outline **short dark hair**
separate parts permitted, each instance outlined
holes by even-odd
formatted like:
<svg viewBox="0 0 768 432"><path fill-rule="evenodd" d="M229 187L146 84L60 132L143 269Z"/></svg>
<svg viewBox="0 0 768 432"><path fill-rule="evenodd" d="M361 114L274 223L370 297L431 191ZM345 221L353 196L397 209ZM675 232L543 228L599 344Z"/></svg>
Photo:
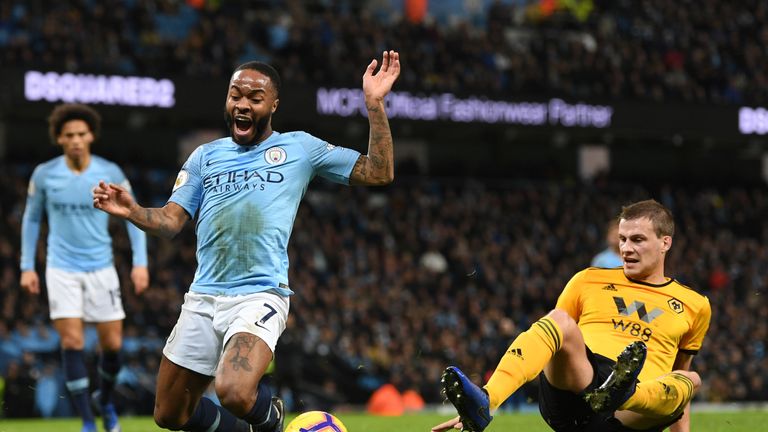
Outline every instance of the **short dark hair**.
<svg viewBox="0 0 768 432"><path fill-rule="evenodd" d="M234 72L242 70L254 70L259 72L267 76L270 80L276 92L276 96L280 96L279 95L281 87L281 79L276 69L269 64L257 61L252 61L242 64L236 68Z"/></svg>
<svg viewBox="0 0 768 432"><path fill-rule="evenodd" d="M665 206L650 198L649 200L639 201L623 207L618 219L633 220L643 218L648 218L652 222L655 233L658 237L667 236L673 236L675 229L674 219L670 211Z"/></svg>
<svg viewBox="0 0 768 432"><path fill-rule="evenodd" d="M57 144L57 139L61 133L64 124L73 120L81 120L87 123L91 133L92 133L95 139L99 136L101 127L101 116L97 111L88 105L80 104L61 104L55 107L48 118L49 130L49 134L53 144Z"/></svg>

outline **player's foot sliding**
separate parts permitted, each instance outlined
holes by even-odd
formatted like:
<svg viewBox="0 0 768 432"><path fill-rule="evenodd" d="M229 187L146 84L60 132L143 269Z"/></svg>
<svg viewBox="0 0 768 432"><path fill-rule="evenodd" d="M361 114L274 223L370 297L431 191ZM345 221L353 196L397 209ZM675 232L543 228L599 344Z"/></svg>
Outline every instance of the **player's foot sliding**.
<svg viewBox="0 0 768 432"><path fill-rule="evenodd" d="M596 389L584 395L584 399L593 411L600 414L612 413L634 394L637 383L637 378L644 364L648 350L644 342L636 341L627 346L618 357L612 372L603 384Z"/></svg>
<svg viewBox="0 0 768 432"><path fill-rule="evenodd" d="M277 422L272 432L283 432L284 426L284 405L283 401L279 397L273 396L272 401L277 417Z"/></svg>
<svg viewBox="0 0 768 432"><path fill-rule="evenodd" d="M485 391L476 385L464 374L456 367L451 366L445 369L441 379L441 385L443 393L454 406L459 414L465 431L480 432L484 430L493 418L490 414L489 403L489 398Z"/></svg>
<svg viewBox="0 0 768 432"><path fill-rule="evenodd" d="M250 426L250 432L283 432L284 426L284 402L278 397L274 395L271 399L270 414L263 424ZM272 415L276 416L274 420Z"/></svg>

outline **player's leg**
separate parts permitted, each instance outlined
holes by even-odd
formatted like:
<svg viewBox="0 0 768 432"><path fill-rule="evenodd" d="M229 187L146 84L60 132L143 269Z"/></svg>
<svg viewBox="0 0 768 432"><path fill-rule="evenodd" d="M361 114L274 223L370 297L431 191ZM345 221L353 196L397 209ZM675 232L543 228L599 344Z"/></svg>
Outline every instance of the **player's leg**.
<svg viewBox="0 0 768 432"><path fill-rule="evenodd" d="M46 281L51 319L54 327L60 336L62 353L62 364L65 374L65 383L73 403L83 422L83 431L96 431L93 413L90 406L88 391L90 385L83 351L84 343L83 323L84 301L81 273L75 273L49 267L46 271Z"/></svg>
<svg viewBox="0 0 768 432"><path fill-rule="evenodd" d="M550 360L543 367L544 374L548 382L556 388L576 393L583 391L592 381L594 374L592 365L587 355L587 349L583 337L576 322L563 310L555 309L547 315L561 333L562 342L558 350L553 353Z"/></svg>
<svg viewBox="0 0 768 432"><path fill-rule="evenodd" d="M655 426L666 425L677 420L683 413L686 407L692 399L701 384L701 379L697 372L677 370L653 380L645 381L638 384L635 394L620 407L621 411L616 412L615 416L626 426L635 429L643 429Z"/></svg>
<svg viewBox="0 0 768 432"><path fill-rule="evenodd" d="M99 340L100 352L97 367L99 383L99 388L92 396L94 409L101 415L104 428L107 432L117 432L121 430L118 421L117 411L113 402L113 392L121 365L120 351L122 346L122 321L125 317L121 299L121 295L118 275L114 267L110 267L83 274L84 302L88 307L84 309L84 321L91 323L95 323Z"/></svg>
<svg viewBox="0 0 768 432"><path fill-rule="evenodd" d="M80 318L62 318L53 320L53 326L61 337L62 363L65 374L65 383L75 408L83 421L83 431L95 431L95 422L93 413L90 406L89 397L89 388L90 384L83 351L84 346L83 323Z"/></svg>
<svg viewBox="0 0 768 432"><path fill-rule="evenodd" d="M450 367L443 373L442 384L446 395L457 409L465 428L475 431L482 431L491 420L490 412L499 407L507 398L524 384L533 379L543 370L550 376L554 385L565 390L581 391L591 382L593 374L591 364L587 358L583 338L574 320L564 311L555 309L533 324L513 341L484 388L485 393L472 383L458 368Z"/></svg>
<svg viewBox="0 0 768 432"><path fill-rule="evenodd" d="M220 432L244 432L249 431L250 426L210 400L202 396L215 374L221 351L221 337L215 330L213 324L215 297L193 293L187 293L181 314L165 345L158 374L154 418L158 426L173 430Z"/></svg>
<svg viewBox="0 0 768 432"><path fill-rule="evenodd" d="M122 320L96 323L96 327L99 339L100 353L97 369L99 377L99 389L91 396L96 409L102 416L104 427L107 432L117 432L121 430L118 424L117 412L113 400L113 396L118 374L122 365L120 352L122 345Z"/></svg>
<svg viewBox="0 0 768 432"><path fill-rule="evenodd" d="M164 429L191 431L213 431L250 432L249 425L215 404L210 399L201 397L214 377L201 374L175 364L163 355L158 373L154 417L156 424Z"/></svg>
<svg viewBox="0 0 768 432"><path fill-rule="evenodd" d="M271 389L261 381L273 356L272 349L259 337L249 333L236 333L228 342L223 354L217 374L215 386L217 395L224 407L254 426L256 431L265 431L280 430L283 419L282 401L273 398Z"/></svg>
<svg viewBox="0 0 768 432"><path fill-rule="evenodd" d="M588 349L576 322L564 311L555 309L548 315L562 333L562 342L559 350L554 353L551 359L543 368L543 373L539 375L539 409L542 416L553 430L560 431L577 430L584 425L589 423L594 414L578 394L583 391L591 385L600 384L596 378L601 367L601 360L610 365L611 359L602 359L592 353Z"/></svg>
<svg viewBox="0 0 768 432"><path fill-rule="evenodd" d="M279 337L285 329L289 307L289 302L287 298L265 293L258 293L242 298L232 299L228 302L220 302L222 312L216 320L216 328L226 332L225 339L226 345L218 367L215 384L217 396L225 407L254 426L254 431L281 431L284 418L282 401L272 395L271 388L261 381L272 359L275 346Z"/></svg>

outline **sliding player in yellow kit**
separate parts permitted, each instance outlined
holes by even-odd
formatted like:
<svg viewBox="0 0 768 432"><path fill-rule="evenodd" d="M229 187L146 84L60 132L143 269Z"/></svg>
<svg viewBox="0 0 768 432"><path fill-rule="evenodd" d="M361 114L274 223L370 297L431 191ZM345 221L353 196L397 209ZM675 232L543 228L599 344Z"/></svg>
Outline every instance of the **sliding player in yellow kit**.
<svg viewBox="0 0 768 432"><path fill-rule="evenodd" d="M664 274L665 257L672 245L674 222L670 211L656 201L646 200L624 207L619 218L620 251L624 267L613 269L588 268L578 273L569 281L558 300L556 307L513 341L486 385L481 389L474 384L455 366L448 367L443 375L442 384L445 394L457 409L460 416L432 428L433 432L439 432L454 428L478 432L484 430L492 419L491 413L524 383L540 377L539 412L554 431L660 431L667 427L673 432L686 432L690 430L689 403L701 382L699 375L689 370L693 357L699 350L709 325L711 311L708 299Z"/></svg>

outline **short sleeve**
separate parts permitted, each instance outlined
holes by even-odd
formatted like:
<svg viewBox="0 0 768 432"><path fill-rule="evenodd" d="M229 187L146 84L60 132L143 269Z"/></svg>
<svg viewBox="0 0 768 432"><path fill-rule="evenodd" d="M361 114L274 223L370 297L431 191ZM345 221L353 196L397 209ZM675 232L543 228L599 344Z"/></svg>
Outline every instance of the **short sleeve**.
<svg viewBox="0 0 768 432"><path fill-rule="evenodd" d="M177 175L169 202L173 202L179 205L193 218L199 207L202 197L202 190L201 171L203 150L204 146L200 146L189 157Z"/></svg>
<svg viewBox="0 0 768 432"><path fill-rule="evenodd" d="M581 283L586 270L582 270L571 278L561 293L556 304L556 308L564 310L578 323L582 311L581 302Z"/></svg>
<svg viewBox="0 0 768 432"><path fill-rule="evenodd" d="M308 155L312 166L316 174L322 177L335 182L344 184L348 184L351 172L360 155L359 151L343 147L336 146L325 141L303 132L298 132L297 137L301 143Z"/></svg>
<svg viewBox="0 0 768 432"><path fill-rule="evenodd" d="M708 330L711 317L711 307L707 297L704 297L704 303L694 318L690 330L685 334L684 334L679 346L680 350L689 354L696 354L700 349L703 343L703 340Z"/></svg>
<svg viewBox="0 0 768 432"><path fill-rule="evenodd" d="M110 181L123 187L133 194L132 188L130 183L126 176L122 170L118 165L114 163L110 163Z"/></svg>

